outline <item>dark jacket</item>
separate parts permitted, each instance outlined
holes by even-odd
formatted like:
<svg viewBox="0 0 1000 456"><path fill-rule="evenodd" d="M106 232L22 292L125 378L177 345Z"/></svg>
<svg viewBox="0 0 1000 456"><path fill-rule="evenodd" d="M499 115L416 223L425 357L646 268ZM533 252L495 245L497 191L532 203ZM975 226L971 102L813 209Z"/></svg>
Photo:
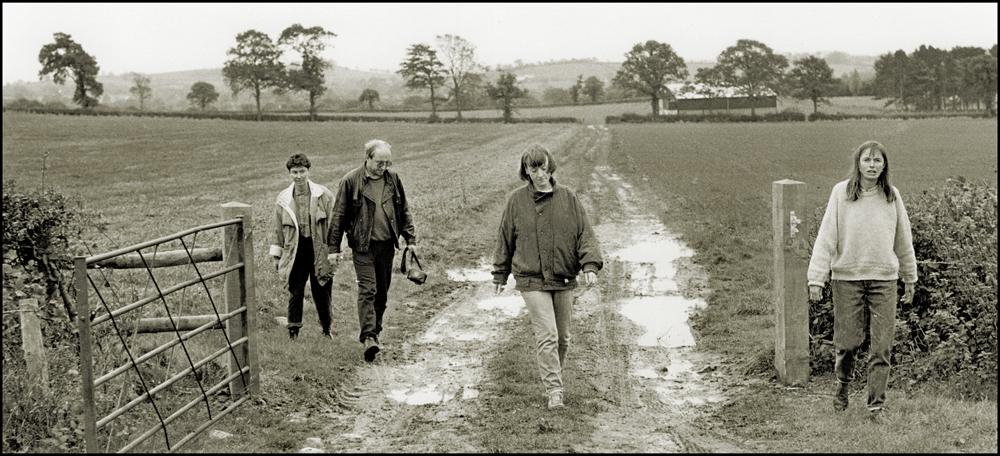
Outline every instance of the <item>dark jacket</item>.
<svg viewBox="0 0 1000 456"><path fill-rule="evenodd" d="M331 253L340 253L341 238L346 233L349 247L356 252L368 252L377 204L392 203L384 207L389 215L389 221L395 247L399 248L398 237L402 235L408 244L416 244L415 228L409 210L404 190L397 173L387 169L382 177L385 181L385 189L380 201L376 201L380 197L373 194L364 165L346 174L340 182L335 204L331 218L332 236L335 241L331 246Z"/></svg>
<svg viewBox="0 0 1000 456"><path fill-rule="evenodd" d="M517 282L516 289L526 291L571 289L576 286L576 277L582 269L586 272L597 272L604 266L600 247L588 220L583 206L572 189L553 183L553 192L536 192L531 182L511 192L501 220L494 256L493 283L506 284L508 275L512 272Z"/></svg>

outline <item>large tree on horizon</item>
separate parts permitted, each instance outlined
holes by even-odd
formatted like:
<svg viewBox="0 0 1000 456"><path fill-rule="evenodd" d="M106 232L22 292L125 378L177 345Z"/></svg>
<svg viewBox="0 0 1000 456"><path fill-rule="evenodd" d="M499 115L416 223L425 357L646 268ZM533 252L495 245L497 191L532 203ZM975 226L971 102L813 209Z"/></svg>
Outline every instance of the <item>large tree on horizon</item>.
<svg viewBox="0 0 1000 456"><path fill-rule="evenodd" d="M103 84L95 80L100 69L95 58L86 52L81 45L72 40L70 34L54 33L55 42L43 46L39 54L39 61L43 66L39 73L39 80L43 79L45 75L52 74L53 81L58 84L64 84L68 75L76 85L72 101L84 108L94 107L98 105L98 99L103 93Z"/></svg>
<svg viewBox="0 0 1000 456"><path fill-rule="evenodd" d="M304 91L308 93L310 106L310 119L316 121L316 99L324 94L326 90L325 70L331 68L333 64L319 56L326 49L326 39L336 37L337 35L318 26L306 28L299 24L294 24L283 31L278 40L278 46L284 46L298 54L301 58L301 62L293 62L290 69L284 74L284 81L278 88L279 93L285 90Z"/></svg>
<svg viewBox="0 0 1000 456"><path fill-rule="evenodd" d="M780 94L783 90L784 69L788 67L788 62L786 57L777 54L769 47L758 41L746 39L739 39L737 44L726 49L717 57L717 63L712 74L725 86L734 88L738 93L748 96L753 100L761 94L770 91ZM755 115L755 109L751 103L751 116Z"/></svg>
<svg viewBox="0 0 1000 456"><path fill-rule="evenodd" d="M445 79L443 71L443 64L437 57L437 51L431 49L429 45L423 44L415 44L410 47L407 54L407 59L400 64L401 69L396 72L406 80L405 87L409 89L421 89L426 88L430 90L430 98L432 110L431 119L436 119L436 101L435 89L444 85Z"/></svg>
<svg viewBox="0 0 1000 456"><path fill-rule="evenodd" d="M188 101L201 107L202 112L204 112L207 105L216 101L219 97L219 93L217 92L212 84L200 81L193 84L190 91L186 97Z"/></svg>
<svg viewBox="0 0 1000 456"><path fill-rule="evenodd" d="M497 103L502 112L504 123L510 123L512 117L514 101L518 99L527 97L527 90L518 86L518 82L515 75L509 71L501 74L498 78L497 84L488 83L486 89L489 97Z"/></svg>
<svg viewBox="0 0 1000 456"><path fill-rule="evenodd" d="M631 51L625 54L626 59L613 79L612 84L626 90L632 90L650 97L653 116L659 116L659 100L667 95L666 84L673 81L683 81L688 75L686 65L682 58L675 53L669 44L661 43L650 39L645 44L641 43L634 45Z"/></svg>
<svg viewBox="0 0 1000 456"><path fill-rule="evenodd" d="M828 96L836 90L838 82L833 76L833 70L824 59L812 55L793 62L795 66L789 73L789 81L793 89L792 96L799 99L810 99L814 105L814 113L818 112L818 102L829 103Z"/></svg>
<svg viewBox="0 0 1000 456"><path fill-rule="evenodd" d="M222 73L234 96L243 90L250 90L256 102L257 120L261 121L261 112L260 97L262 90L274 87L280 87L284 80L284 67L278 59L282 52L271 40L267 34L251 29L236 36L237 46L230 49L226 54L232 57L225 63Z"/></svg>

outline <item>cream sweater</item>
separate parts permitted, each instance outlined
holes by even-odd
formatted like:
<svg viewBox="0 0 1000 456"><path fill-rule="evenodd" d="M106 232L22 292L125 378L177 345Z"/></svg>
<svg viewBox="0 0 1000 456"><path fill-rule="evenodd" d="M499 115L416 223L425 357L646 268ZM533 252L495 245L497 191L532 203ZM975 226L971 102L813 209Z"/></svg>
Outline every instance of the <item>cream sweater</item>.
<svg viewBox="0 0 1000 456"><path fill-rule="evenodd" d="M916 263L909 220L898 191L894 186L895 202L887 203L882 192L864 195L856 201L847 201L847 180L834 185L813 250L807 276L809 285L823 286L832 269L832 280L895 280L901 277L905 283L913 283L917 281Z"/></svg>

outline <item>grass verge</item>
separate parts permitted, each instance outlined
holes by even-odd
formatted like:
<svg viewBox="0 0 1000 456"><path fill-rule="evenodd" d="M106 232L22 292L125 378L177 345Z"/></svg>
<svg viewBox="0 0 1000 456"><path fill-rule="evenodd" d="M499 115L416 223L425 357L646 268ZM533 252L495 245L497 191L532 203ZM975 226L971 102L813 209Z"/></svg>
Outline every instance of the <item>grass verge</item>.
<svg viewBox="0 0 1000 456"><path fill-rule="evenodd" d="M773 256L771 243L770 182L787 178L808 183L807 205L814 208L825 203L833 184L846 178L849 151L865 140L876 139L886 144L893 159L893 178L903 198L956 174L996 184L996 121L983 120L923 120L773 125L670 125L613 127L612 157L616 170L636 186L665 201L671 209L661 217L696 253L694 260L710 272L708 307L693 320L700 348L730 356L747 376L773 377ZM904 393L890 391L889 406L897 418L881 427L871 427L857 403L845 414L832 413L833 376L816 377L803 391L792 391L752 388L715 412L714 420L765 451L840 451L877 452L976 450L997 451L996 402L971 402L947 395L947 388L936 387ZM941 150L948 150L949 164L941 164ZM965 427L961 433L940 431ZM852 400L863 405L863 393Z"/></svg>

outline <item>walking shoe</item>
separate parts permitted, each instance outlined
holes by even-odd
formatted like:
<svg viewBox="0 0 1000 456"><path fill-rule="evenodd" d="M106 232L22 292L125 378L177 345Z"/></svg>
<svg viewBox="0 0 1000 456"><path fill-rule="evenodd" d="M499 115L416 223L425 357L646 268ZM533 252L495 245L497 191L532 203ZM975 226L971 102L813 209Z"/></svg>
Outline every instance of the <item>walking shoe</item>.
<svg viewBox="0 0 1000 456"><path fill-rule="evenodd" d="M849 394L849 382L838 381L839 387L837 392L834 398L833 404L836 411L844 411L848 407L849 401L848 392Z"/></svg>
<svg viewBox="0 0 1000 456"><path fill-rule="evenodd" d="M886 422L888 420L888 416L884 409L881 408L877 408L870 411L869 417L870 421L877 424Z"/></svg>
<svg viewBox="0 0 1000 456"><path fill-rule="evenodd" d="M297 327L290 327L292 328L288 328L288 332L290 340L296 340L298 336L299 332L299 328Z"/></svg>
<svg viewBox="0 0 1000 456"><path fill-rule="evenodd" d="M548 408L551 409L555 408L564 407L564 404L562 398L562 391L558 391L549 392L548 399Z"/></svg>
<svg viewBox="0 0 1000 456"><path fill-rule="evenodd" d="M375 358L380 349L378 342L372 337L368 337L365 341L364 346L365 347L364 354L365 361L370 362L374 361Z"/></svg>
<svg viewBox="0 0 1000 456"><path fill-rule="evenodd" d="M322 334L323 334L323 337L326 338L333 340L335 338L334 337L330 329L325 329Z"/></svg>

